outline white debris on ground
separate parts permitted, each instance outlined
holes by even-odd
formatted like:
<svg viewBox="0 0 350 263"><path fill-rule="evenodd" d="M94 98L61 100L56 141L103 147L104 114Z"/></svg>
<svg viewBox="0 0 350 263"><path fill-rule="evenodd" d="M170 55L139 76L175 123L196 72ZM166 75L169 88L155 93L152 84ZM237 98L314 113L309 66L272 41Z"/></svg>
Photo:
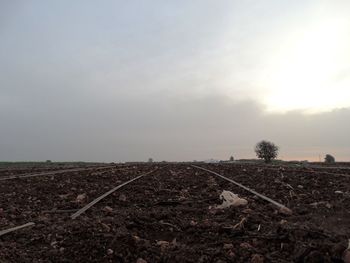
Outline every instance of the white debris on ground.
<svg viewBox="0 0 350 263"><path fill-rule="evenodd" d="M85 193L83 194L79 194L76 199L76 202L80 202L79 203L83 202L86 198L86 194Z"/></svg>
<svg viewBox="0 0 350 263"><path fill-rule="evenodd" d="M239 196L229 191L223 190L223 191L220 196L220 199L224 201L223 202L221 205L216 206L217 209L224 209L233 206L235 207L240 206L244 206L248 204L248 202L246 199L240 198L239 197Z"/></svg>

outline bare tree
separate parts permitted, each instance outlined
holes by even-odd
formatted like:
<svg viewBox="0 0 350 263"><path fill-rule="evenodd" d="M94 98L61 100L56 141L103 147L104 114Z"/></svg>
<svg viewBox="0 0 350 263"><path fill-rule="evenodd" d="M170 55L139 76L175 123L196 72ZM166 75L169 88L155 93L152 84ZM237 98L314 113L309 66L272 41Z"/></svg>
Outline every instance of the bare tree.
<svg viewBox="0 0 350 263"><path fill-rule="evenodd" d="M234 160L234 157L232 155L229 160L231 162L235 161Z"/></svg>
<svg viewBox="0 0 350 263"><path fill-rule="evenodd" d="M258 158L263 159L264 159L265 163L269 163L278 156L278 153L279 147L274 144L274 143L267 141L263 140L256 144L255 149L256 154Z"/></svg>

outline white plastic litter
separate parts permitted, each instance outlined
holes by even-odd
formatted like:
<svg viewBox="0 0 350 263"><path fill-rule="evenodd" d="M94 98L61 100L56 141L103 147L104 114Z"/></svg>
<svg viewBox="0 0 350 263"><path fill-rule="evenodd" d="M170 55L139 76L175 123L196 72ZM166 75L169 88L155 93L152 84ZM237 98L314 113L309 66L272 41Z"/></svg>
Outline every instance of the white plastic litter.
<svg viewBox="0 0 350 263"><path fill-rule="evenodd" d="M221 200L223 200L223 202L222 204L217 206L216 208L220 209L224 209L232 206L236 207L240 206L244 206L248 204L248 202L246 199L240 198L239 197L239 196L229 191L224 190L221 194L220 197Z"/></svg>

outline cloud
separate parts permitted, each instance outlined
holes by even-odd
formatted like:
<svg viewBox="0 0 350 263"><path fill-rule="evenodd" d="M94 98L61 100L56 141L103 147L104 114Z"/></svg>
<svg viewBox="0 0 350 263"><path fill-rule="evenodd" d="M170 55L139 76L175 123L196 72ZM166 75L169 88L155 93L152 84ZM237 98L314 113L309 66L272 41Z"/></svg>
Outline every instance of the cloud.
<svg viewBox="0 0 350 263"><path fill-rule="evenodd" d="M285 159L317 158L319 154L332 153L339 159L345 159L349 156L347 138L350 128L346 121L350 116L350 108L317 115L305 115L299 112L293 112L286 114L265 114L262 106L251 101L236 103L226 97L218 96L177 99L154 95L137 99L96 100L82 101L69 100L50 106L38 107L29 113L6 111L0 115L2 122L7 124L1 127L1 159L27 160L32 159L120 161L133 160L147 160L148 156L160 160L186 160L212 158L228 158L231 154L238 158L254 157L253 147L256 142L262 139L269 139L281 146L281 154Z"/></svg>
<svg viewBox="0 0 350 263"><path fill-rule="evenodd" d="M224 1L219 4L208 1L162 1L149 3L110 1L97 4L84 1L72 3L68 1L46 4L41 1L34 1L30 4L20 2L7 8L12 15L4 17L5 23L1 22L0 63L0 160L89 160L93 161L146 160L150 157L160 160L185 160L215 158L228 158L231 154L238 158L254 157L253 149L256 142L261 139L269 139L281 146L281 157L301 159L310 158L329 152L342 159L349 158L346 134L350 131L345 120L349 118L349 109L336 110L320 114L306 115L299 111L293 111L282 114L268 112L264 103L270 87L261 81L261 74L268 77L273 74L268 66L273 54L280 54L276 43L284 39L284 28L297 29L303 24L308 14L319 7L316 1L287 4L278 1L258 2ZM348 81L347 68L334 75L337 81ZM299 99L304 93L291 91Z"/></svg>

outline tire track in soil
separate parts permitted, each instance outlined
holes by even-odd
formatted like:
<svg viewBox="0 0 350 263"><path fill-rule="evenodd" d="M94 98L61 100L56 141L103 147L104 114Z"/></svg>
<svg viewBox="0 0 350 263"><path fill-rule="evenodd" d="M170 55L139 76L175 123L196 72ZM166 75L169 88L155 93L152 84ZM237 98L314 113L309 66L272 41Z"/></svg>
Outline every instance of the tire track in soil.
<svg viewBox="0 0 350 263"><path fill-rule="evenodd" d="M137 258L142 258L150 262L260 262L291 262L306 251L311 243L318 245L315 251L329 252L331 246L342 240L343 236L326 237L319 229L309 229L297 216L287 217L279 214L268 204L225 181L184 165L176 164L169 167L121 189L99 203L77 220L70 220L65 217L55 217L37 226L0 239L0 256L10 262L19 259L23 262L43 261L58 262L84 261L91 262L136 262ZM247 199L249 204L245 207L220 210L208 208L220 203L219 196L222 190L230 190ZM279 192L273 196L267 194L283 189L277 182L275 188L266 194L270 197L280 197ZM261 181L258 176L244 181L238 181L244 184ZM291 220L297 221L299 225L295 226ZM256 189L260 193L266 188ZM237 175L243 171L236 169ZM218 167L207 167L213 170Z"/></svg>
<svg viewBox="0 0 350 263"><path fill-rule="evenodd" d="M310 244L322 246L328 241L331 245L327 245L324 249L329 251L331 246L338 242L344 242L350 235L350 202L347 178L341 176L321 175L311 174L307 173L303 174L298 173L294 174L280 172L272 174L271 171L261 170L257 173L253 169L245 168L242 170L237 169L233 166L215 166L210 169L217 171L223 175L243 183L245 185L250 186L259 192L267 195L278 201L286 204L296 213L287 220L292 224L289 227L300 233L304 232L301 238L306 238L307 235L319 235L317 240L310 239ZM293 192L286 185L287 183L294 186ZM341 189L344 194L338 194L334 191ZM303 189L297 186L303 184ZM308 248L308 243L303 245ZM308 234L306 230L310 230Z"/></svg>
<svg viewBox="0 0 350 263"><path fill-rule="evenodd" d="M43 211L49 211L53 209L62 210L67 210L78 209L96 195L109 189L110 185L118 184L125 180L134 176L135 170L116 170L111 167L111 170L103 171L85 171L77 172L73 176L71 173L63 174L58 177L40 177L15 180L5 181L0 184L0 211L1 215L0 220L0 229L20 225L35 220L40 220L49 217L66 216L66 215L43 213ZM77 197L84 194L84 198L78 201Z"/></svg>

